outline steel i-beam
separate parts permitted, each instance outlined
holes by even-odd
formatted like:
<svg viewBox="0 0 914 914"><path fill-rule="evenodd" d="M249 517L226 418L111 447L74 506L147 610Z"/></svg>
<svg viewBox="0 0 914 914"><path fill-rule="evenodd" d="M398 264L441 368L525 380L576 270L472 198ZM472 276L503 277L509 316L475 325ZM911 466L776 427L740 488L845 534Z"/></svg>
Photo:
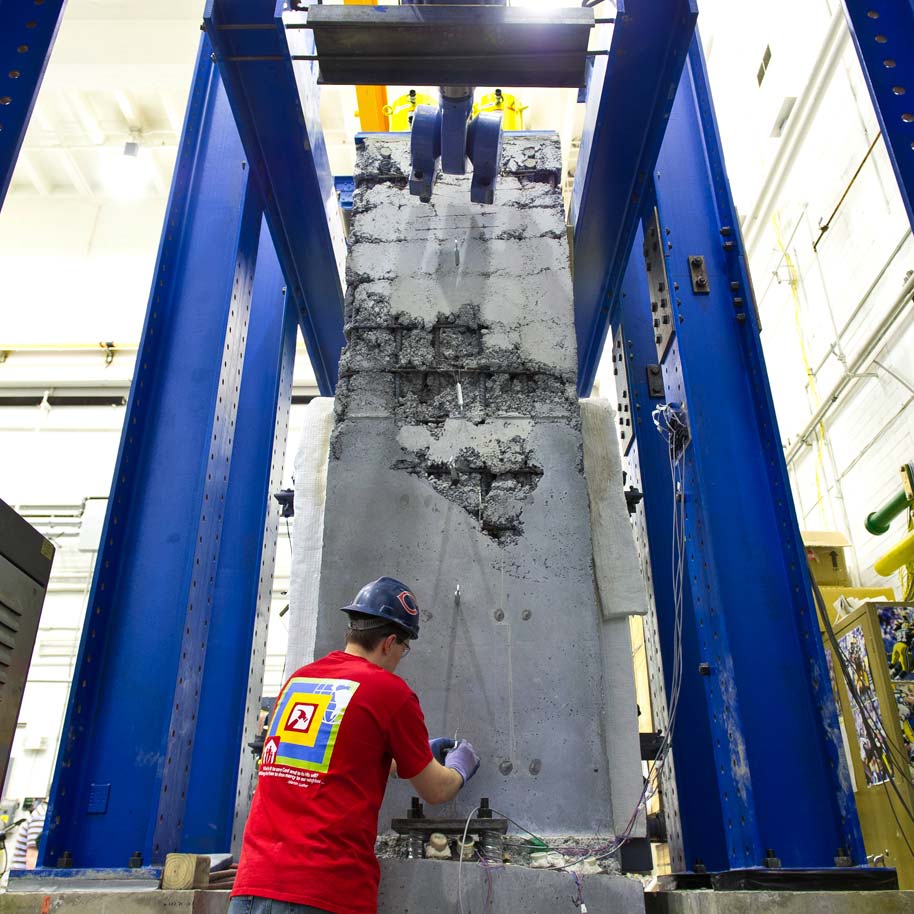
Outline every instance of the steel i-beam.
<svg viewBox="0 0 914 914"><path fill-rule="evenodd" d="M3 0L0 4L0 208L4 201L62 17L66 0Z"/></svg>
<svg viewBox="0 0 914 914"><path fill-rule="evenodd" d="M894 0L844 0L845 12L855 45L910 222L914 226L914 82L914 60L910 51L914 43L914 8L911 3Z"/></svg>
<svg viewBox="0 0 914 914"><path fill-rule="evenodd" d="M855 864L866 862L832 696L760 342L758 319L720 145L700 45L696 36L680 83L643 212L644 249L631 255L643 257L650 301L623 307L626 339L637 332L643 358L661 366L663 401L684 408L691 438L682 455L685 520L684 559L691 597L686 606L696 641L686 647L684 672L694 708L682 707L686 721L707 707L710 745L676 757L680 787L692 782L693 767L713 762L719 806L693 841L683 817L684 843L723 845L729 868L760 866L771 848L787 867L831 867L839 847L848 848ZM641 466L646 502L651 505L656 487L668 486L669 464L665 453L651 457L664 468ZM642 408L639 445L652 429ZM700 783L708 780L705 770L694 772ZM711 836L712 818L719 833Z"/></svg>
<svg viewBox="0 0 914 914"><path fill-rule="evenodd" d="M169 851L216 852L229 847L248 681L258 682L251 664L252 631L268 600L272 563L260 567L270 477L275 475L277 401L288 389L292 346L277 267L262 229L262 209L207 38L203 38L198 59L91 592L51 795L48 832L41 851L44 866L62 861L80 868L125 866L136 851L146 863L162 861Z"/></svg>

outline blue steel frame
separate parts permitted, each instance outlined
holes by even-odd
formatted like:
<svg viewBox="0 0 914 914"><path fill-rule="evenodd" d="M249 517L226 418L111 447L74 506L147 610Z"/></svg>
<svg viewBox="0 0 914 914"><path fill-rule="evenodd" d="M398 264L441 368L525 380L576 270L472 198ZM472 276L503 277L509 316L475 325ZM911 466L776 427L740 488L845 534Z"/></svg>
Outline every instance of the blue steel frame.
<svg viewBox="0 0 914 914"><path fill-rule="evenodd" d="M914 114L914 7L911 3L897 0L844 0L845 13L862 67L910 222L914 226Z"/></svg>
<svg viewBox="0 0 914 914"><path fill-rule="evenodd" d="M254 623L262 570L260 561L282 373L289 374L296 330L284 311L282 279L263 224L259 191L252 181L228 101L205 37L200 50L139 353L51 796L48 835L42 846L42 865L52 865L69 850L77 867L124 866L134 851L155 864L171 851L217 852L229 847Z"/></svg>
<svg viewBox="0 0 914 914"><path fill-rule="evenodd" d="M0 208L4 201L61 20L66 0L0 0Z"/></svg>
<svg viewBox="0 0 914 914"><path fill-rule="evenodd" d="M758 867L771 847L787 867L831 867L839 847L846 847L857 865L866 861L812 599L804 549L800 539L762 353L752 291L727 178L698 36L692 43L642 213L645 239L657 210L662 231L651 239L657 250L635 249L630 256L624 295L616 320L622 322L630 377L638 380L658 357L652 308L644 279L647 260L665 261L675 334L661 361L666 401L686 405L693 442L685 450L686 559L690 592L686 601L685 683L677 725L682 824L688 862L699 856L711 867ZM668 665L673 649L670 595L662 587L664 555L654 554L655 540L665 546L662 530L671 528L672 500L665 444L654 429L643 390L635 394L635 429L652 555L662 653ZM693 291L689 258L702 255L707 269L707 287ZM688 793L698 786L705 804L717 795L717 809L700 811ZM709 760L717 782L713 795L707 782ZM698 663L709 664L705 676L699 674Z"/></svg>
<svg viewBox="0 0 914 914"><path fill-rule="evenodd" d="M170 850L209 851L227 849L238 774L224 763L238 756L257 592L263 593L260 551L276 442L276 417L287 394L297 318L324 394L332 391L342 341L341 242L334 190L320 136L313 64L292 63L290 40L282 24L283 4L268 0L210 0L198 65L160 252L53 789L44 864L71 850L76 866L118 866L135 850L154 863ZM669 578L664 569L671 505L664 450L645 419L644 360L656 361L640 249L628 255L640 221L657 207L668 236L667 270L680 289L674 307L676 335L662 362L666 398L687 404L694 439L685 455L689 579L686 683L677 738L685 851L713 866L757 865L768 846L788 865L829 865L839 844L861 862L862 843L844 771L814 612L761 352L750 287L697 41L679 80L696 19L692 0L621 2L611 55L595 65L575 192L575 295L583 392L588 391L610 321L624 330L634 403L643 405L632 452L643 485L664 656L670 658ZM711 292L692 294L686 255L705 255ZM695 660L708 662L711 675L696 681ZM279 294L279 269L290 282L285 306ZM262 210L275 243L275 255L262 227ZM702 816L713 791L718 807Z"/></svg>

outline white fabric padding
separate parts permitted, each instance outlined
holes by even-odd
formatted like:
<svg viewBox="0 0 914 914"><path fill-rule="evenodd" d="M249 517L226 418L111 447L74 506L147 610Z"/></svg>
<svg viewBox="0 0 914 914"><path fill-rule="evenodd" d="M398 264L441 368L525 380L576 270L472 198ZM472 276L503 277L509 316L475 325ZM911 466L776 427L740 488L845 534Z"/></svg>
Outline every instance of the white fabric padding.
<svg viewBox="0 0 914 914"><path fill-rule="evenodd" d="M291 570L290 575L288 624L289 632L284 678L288 679L300 666L313 661L317 619L329 447L334 418L334 398L320 397L310 401L304 413L304 425L301 439L294 463L294 510Z"/></svg>
<svg viewBox="0 0 914 914"><path fill-rule="evenodd" d="M585 473L590 505L595 576L604 620L647 612L647 599L623 489L622 470L618 441L615 429L615 412L606 399L591 398L580 401Z"/></svg>

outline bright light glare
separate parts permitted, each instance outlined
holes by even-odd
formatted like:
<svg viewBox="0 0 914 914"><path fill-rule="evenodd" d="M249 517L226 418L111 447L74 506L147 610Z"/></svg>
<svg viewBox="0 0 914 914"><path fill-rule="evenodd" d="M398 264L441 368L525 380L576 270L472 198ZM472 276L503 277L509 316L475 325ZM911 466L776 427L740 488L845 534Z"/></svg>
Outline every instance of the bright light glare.
<svg viewBox="0 0 914 914"><path fill-rule="evenodd" d="M106 187L114 198L126 201L137 199L143 195L147 184L147 167L137 143L126 143L123 151L112 151L105 164L103 179Z"/></svg>

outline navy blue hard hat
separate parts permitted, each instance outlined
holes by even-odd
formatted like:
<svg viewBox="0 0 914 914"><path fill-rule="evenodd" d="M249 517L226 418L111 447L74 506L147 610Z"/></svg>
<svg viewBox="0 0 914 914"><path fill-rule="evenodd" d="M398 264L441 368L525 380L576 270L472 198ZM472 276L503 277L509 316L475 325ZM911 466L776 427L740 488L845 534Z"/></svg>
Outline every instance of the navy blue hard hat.
<svg viewBox="0 0 914 914"><path fill-rule="evenodd" d="M352 604L342 607L342 611L349 613L358 613L369 616L374 616L398 626L412 639L417 639L419 634L419 607L415 596L407 586L398 580L384 576L362 587Z"/></svg>

